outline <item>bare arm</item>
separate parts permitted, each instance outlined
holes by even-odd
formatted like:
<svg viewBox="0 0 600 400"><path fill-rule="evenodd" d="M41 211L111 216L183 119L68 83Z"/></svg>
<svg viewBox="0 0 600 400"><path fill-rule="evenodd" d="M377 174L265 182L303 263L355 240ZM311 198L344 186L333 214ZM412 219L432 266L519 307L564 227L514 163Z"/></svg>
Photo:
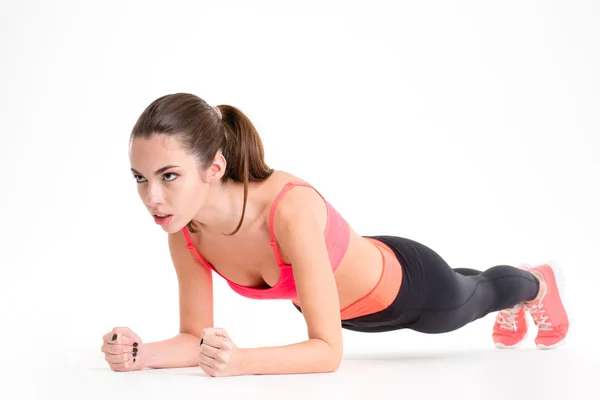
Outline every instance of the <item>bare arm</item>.
<svg viewBox="0 0 600 400"><path fill-rule="evenodd" d="M169 235L168 241L171 257L177 274L179 291L180 327L178 336L162 341L149 343L145 345L149 353L148 368L170 368L198 366L199 344L203 328L213 327L213 296L212 273L195 259L187 247L187 243L181 231Z"/></svg>
<svg viewBox="0 0 600 400"><path fill-rule="evenodd" d="M326 224L326 209L322 198L311 188L294 188L279 205L275 220L275 232L278 242L291 261L299 299L308 330L308 340L299 343L282 346L242 349L244 372L250 374L316 373L321 372L334 372L340 366L343 350L342 335L338 294L325 242L324 231Z"/></svg>
<svg viewBox="0 0 600 400"><path fill-rule="evenodd" d="M151 368L173 368L197 366L198 362L199 344L200 338L186 333L182 333L174 337L166 340L149 343L145 345L148 352L148 359L146 363L146 367Z"/></svg>

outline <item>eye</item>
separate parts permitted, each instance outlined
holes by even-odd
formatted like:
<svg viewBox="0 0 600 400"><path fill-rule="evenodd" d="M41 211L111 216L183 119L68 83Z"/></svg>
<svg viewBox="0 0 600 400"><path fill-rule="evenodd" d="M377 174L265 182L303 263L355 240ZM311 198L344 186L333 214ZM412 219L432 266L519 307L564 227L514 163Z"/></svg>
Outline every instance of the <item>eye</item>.
<svg viewBox="0 0 600 400"><path fill-rule="evenodd" d="M145 179L140 175L133 175L133 176L136 181L136 182L141 183L141 179Z"/></svg>
<svg viewBox="0 0 600 400"><path fill-rule="evenodd" d="M164 179L168 181L173 181L178 175L174 173L167 173L163 175L166 178L168 176L172 176L173 178L171 179Z"/></svg>

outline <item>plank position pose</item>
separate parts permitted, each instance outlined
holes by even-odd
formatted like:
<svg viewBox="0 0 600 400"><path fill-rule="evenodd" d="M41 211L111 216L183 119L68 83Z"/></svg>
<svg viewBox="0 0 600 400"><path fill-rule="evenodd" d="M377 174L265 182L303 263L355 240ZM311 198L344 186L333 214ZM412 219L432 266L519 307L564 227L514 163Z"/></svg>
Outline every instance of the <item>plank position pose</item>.
<svg viewBox="0 0 600 400"><path fill-rule="evenodd" d="M132 130L130 144L131 169L141 198L148 211L168 235L168 245L179 284L180 334L164 341L145 343L129 328L117 327L104 335L102 350L111 369L117 371L198 366L210 376L331 372L337 371L342 359L342 328L362 332L380 332L405 329L431 334L454 331L492 312L498 311L491 336L497 347L511 348L521 344L527 333L526 312L530 313L538 329L535 343L539 349L553 348L563 344L570 324L560 296L554 265L520 266L498 265L482 271L462 268L453 269L433 250L411 239L391 235L366 236L358 235L329 202L309 183L289 173L269 168L264 160L263 144L253 124L238 108L227 105L212 107L196 95L177 93L158 98L143 111ZM308 340L288 345L256 348L238 348L225 330L213 326L213 271L225 280L235 292L253 299L289 299L302 314L307 324Z"/></svg>

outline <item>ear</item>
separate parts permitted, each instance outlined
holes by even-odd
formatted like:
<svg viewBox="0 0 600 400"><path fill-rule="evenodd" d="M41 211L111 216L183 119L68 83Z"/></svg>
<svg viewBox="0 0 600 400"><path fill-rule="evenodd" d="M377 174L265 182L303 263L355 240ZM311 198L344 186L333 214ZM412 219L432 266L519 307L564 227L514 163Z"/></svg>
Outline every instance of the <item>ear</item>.
<svg viewBox="0 0 600 400"><path fill-rule="evenodd" d="M215 182L220 180L225 173L227 162L223 155L221 151L218 151L213 161L206 170L205 174L207 182Z"/></svg>

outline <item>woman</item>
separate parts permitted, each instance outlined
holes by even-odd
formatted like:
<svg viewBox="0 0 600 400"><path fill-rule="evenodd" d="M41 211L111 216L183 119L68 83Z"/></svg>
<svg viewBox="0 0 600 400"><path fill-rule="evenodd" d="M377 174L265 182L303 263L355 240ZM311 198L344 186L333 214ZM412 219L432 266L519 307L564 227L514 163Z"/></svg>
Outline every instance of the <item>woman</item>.
<svg viewBox="0 0 600 400"><path fill-rule="evenodd" d="M425 333L441 333L455 330L494 311L498 311L491 337L498 347L517 347L527 334L526 311L531 314L538 327L536 343L539 348L553 348L563 343L569 324L559 293L553 265L545 264L530 268L498 265L481 272L468 269L451 269L439 255L423 244L397 236L362 236L356 233L336 210L310 185L296 176L269 168L264 160L262 141L250 120L237 108L225 105L213 108L197 96L182 93L164 96L154 101L140 116L132 131L130 157L140 196L149 212L168 235L168 245L179 283L180 309L180 335L160 342L143 343L139 336L127 328L115 328L104 336L102 350L111 369L119 371L159 368L198 366L209 376L327 372L336 371L342 359L342 328L363 332L380 332L406 328ZM245 349L237 348L225 330L213 327L212 270L224 278L236 293L255 299L289 299L304 316L308 330L308 340L284 346Z"/></svg>

